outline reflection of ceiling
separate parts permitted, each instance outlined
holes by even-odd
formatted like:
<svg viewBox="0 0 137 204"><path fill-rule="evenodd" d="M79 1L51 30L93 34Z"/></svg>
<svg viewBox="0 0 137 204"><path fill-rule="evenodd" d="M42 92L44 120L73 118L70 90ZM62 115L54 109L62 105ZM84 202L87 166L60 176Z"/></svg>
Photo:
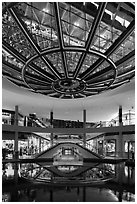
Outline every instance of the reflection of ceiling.
<svg viewBox="0 0 137 204"><path fill-rule="evenodd" d="M2 40L3 52L3 76L18 86L28 89L34 92L56 98L67 99L83 98L101 93L109 89L114 89L130 81L135 75L135 38L134 34L135 24L135 7L133 3L125 2L118 3L118 2L99 3L95 4L88 2L84 4L83 2L73 3L31 2L23 3L3 3Z"/></svg>

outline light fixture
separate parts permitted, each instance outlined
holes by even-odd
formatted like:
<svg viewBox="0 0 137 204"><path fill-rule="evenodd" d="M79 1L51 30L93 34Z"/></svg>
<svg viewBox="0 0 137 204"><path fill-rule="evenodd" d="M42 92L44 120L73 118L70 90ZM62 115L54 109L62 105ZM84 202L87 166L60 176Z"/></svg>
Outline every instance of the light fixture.
<svg viewBox="0 0 137 204"><path fill-rule="evenodd" d="M75 26L79 26L79 22L74 22L74 24Z"/></svg>
<svg viewBox="0 0 137 204"><path fill-rule="evenodd" d="M49 13L49 9L45 8L43 8L42 11L44 12Z"/></svg>

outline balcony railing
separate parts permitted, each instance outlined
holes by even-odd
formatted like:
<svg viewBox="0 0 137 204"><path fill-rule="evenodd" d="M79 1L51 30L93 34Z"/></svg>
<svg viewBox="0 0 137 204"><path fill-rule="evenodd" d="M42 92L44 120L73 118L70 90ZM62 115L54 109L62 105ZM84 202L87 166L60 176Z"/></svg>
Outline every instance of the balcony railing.
<svg viewBox="0 0 137 204"><path fill-rule="evenodd" d="M42 121L42 119L36 120L34 120L28 121L26 124L24 118L18 120L18 126L23 126L36 127L49 128L53 127L54 129L54 125L51 125L48 121L47 123ZM115 120L111 121L104 121L96 122L92 122L93 125L88 124L87 122L86 127L87 128L92 128L109 127L113 127L120 126L119 120ZM130 118L132 119L126 119L122 121L122 125L124 126L129 125L134 125L135 123L135 118ZM14 125L15 123L15 119L2 119L2 124L9 125ZM64 127L60 126L57 128L79 128L78 126L74 127L68 126L69 127Z"/></svg>

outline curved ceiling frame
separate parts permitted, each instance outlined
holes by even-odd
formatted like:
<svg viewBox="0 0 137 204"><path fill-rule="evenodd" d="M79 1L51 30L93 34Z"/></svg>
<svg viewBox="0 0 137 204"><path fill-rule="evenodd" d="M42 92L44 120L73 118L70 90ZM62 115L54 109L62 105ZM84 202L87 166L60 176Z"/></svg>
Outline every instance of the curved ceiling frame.
<svg viewBox="0 0 137 204"><path fill-rule="evenodd" d="M33 91L40 93L44 92L36 89L27 81L29 77L26 68L28 67L38 74L43 76L43 81L45 78L45 87L47 86L52 88L55 92L54 85L54 81L56 82L60 80L69 79L70 81L75 80L81 80L85 84L85 88L78 92L82 97L86 97L83 91L89 92L90 95L94 95L94 92L87 90L100 89L102 90L98 90L97 93L103 92L111 87L112 83L115 86L119 84L123 84L123 80L117 84L118 83L114 83L117 76L117 66L121 64L126 57L126 56L119 60L114 63L109 57L124 41L135 29L135 19L130 23L128 27L115 41L108 49L104 54L100 52L90 49L94 36L104 14L107 3L99 3L98 11L96 17L95 17L86 41L85 43L85 47L73 46L68 47L64 45L63 32L61 21L61 17L59 11L59 6L57 2L52 4L54 5L55 17L57 25L57 31L59 43L59 48L52 48L41 50L38 44L37 45L30 33L28 31L23 21L20 17L16 11L17 10L13 7L17 4L15 3L5 6L4 10L8 10L10 14L26 38L37 54L27 59L22 55L15 50L7 43L3 41L3 48L24 64L25 64L21 71L23 80L26 86ZM66 51L73 52L82 52L82 53L76 67L72 78L68 74L68 68L66 56ZM46 55L55 53L60 51L61 55L64 71L64 76L61 75ZM87 54L99 56L99 59L94 63L85 71L81 75L79 72L83 64ZM98 79L103 76L107 73L112 72L113 70L113 77L112 77L104 81L109 81L107 85L100 86L101 81L97 82L92 82L95 78ZM52 73L52 74L42 69L32 62L33 60L38 58L38 56L42 60ZM111 65L108 67L104 68L104 72L98 71L98 76L95 74L91 75L105 60ZM32 85L37 85L33 81L34 78L30 76ZM70 92L70 98L78 98L75 96ZM129 55L134 55L135 53L133 50L127 57L127 59ZM118 76L119 78L128 74L124 73L124 74ZM47 85L51 81L51 86ZM66 94L63 92L58 92L61 94ZM94 84L96 86L91 88ZM58 98L62 98L61 96ZM54 98L54 92L53 95ZM46 94L49 95L51 94Z"/></svg>
<svg viewBox="0 0 137 204"><path fill-rule="evenodd" d="M71 47L64 47L63 53L64 52L69 51L73 51L73 52L75 51L85 53L90 55L94 55L98 56L103 59L107 61L110 64L109 69L110 67L109 71L113 72L113 76L111 81L110 82L107 86L107 88L105 85L103 90L105 90L109 88L115 80L117 75L116 66L111 59L108 58L104 55L98 51L92 50L88 51L84 48L77 47L79 48ZM24 67L22 69L22 77L26 85L28 85L30 88L31 89L40 93L42 93L38 91L40 90L35 90L27 81L25 77L26 70L29 65L30 67L31 62L32 62L40 56L36 55L32 57L31 57L26 63ZM52 54L50 53L55 53L60 51L60 48L55 48L57 49L46 50L41 53L42 57L44 55L48 55L49 53ZM80 79L78 78L75 79L78 80L82 80L80 81L87 85L88 87L88 82ZM54 83L56 83L58 80L58 78L55 82L52 82L51 88L52 87L54 87ZM59 92L59 93L64 94L66 93L60 91ZM105 72L101 75L105 75L107 73ZM62 80L66 79L65 77L60 80ZM72 79L73 81L73 78L69 78ZM69 94L71 95L70 91ZM81 92L83 90L82 88ZM97 86L96 89L98 88ZM68 92L67 93L68 95Z"/></svg>

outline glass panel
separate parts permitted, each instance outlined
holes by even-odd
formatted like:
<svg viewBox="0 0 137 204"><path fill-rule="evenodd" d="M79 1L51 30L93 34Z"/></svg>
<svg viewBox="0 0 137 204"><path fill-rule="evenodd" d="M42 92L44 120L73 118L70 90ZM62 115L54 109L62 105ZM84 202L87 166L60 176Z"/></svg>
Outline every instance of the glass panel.
<svg viewBox="0 0 137 204"><path fill-rule="evenodd" d="M109 57L115 62L119 60L130 53L131 51L135 50L135 32L133 32L118 48L117 47L116 51Z"/></svg>
<svg viewBox="0 0 137 204"><path fill-rule="evenodd" d="M63 67L61 53L59 52L55 52L57 53L54 53L46 55L46 56L51 62L55 68L55 70L56 68L59 73L64 73L64 68Z"/></svg>
<svg viewBox="0 0 137 204"><path fill-rule="evenodd" d="M2 59L3 63L4 61L9 63L21 69L22 67L23 69L24 64L17 59L13 56L3 49L2 52Z"/></svg>
<svg viewBox="0 0 137 204"><path fill-rule="evenodd" d="M37 66L43 70L47 71L47 72L51 73L51 72L42 59L39 57L40 58L35 58L37 59L33 60L33 63L37 65Z"/></svg>
<svg viewBox="0 0 137 204"><path fill-rule="evenodd" d="M101 22L97 30L93 40L93 45L92 43L91 48L102 52L104 53L114 42L120 35L122 32L118 30L111 25L111 26L108 25L103 22Z"/></svg>
<svg viewBox="0 0 137 204"><path fill-rule="evenodd" d="M102 19L94 37L93 43L91 46L92 49L95 49L104 53L116 40L121 34L129 25L133 19L134 14L132 13L128 13L129 11L126 6L122 3L121 4L110 2L111 3L107 3L107 8L106 6L105 12ZM125 45L129 43L128 42L126 42L130 40L126 40Z"/></svg>
<svg viewBox="0 0 137 204"><path fill-rule="evenodd" d="M135 68L135 57L131 59L130 60L123 63L119 66L118 65L117 72L118 70L118 75L123 74L121 73L125 73L131 70L134 70Z"/></svg>
<svg viewBox="0 0 137 204"><path fill-rule="evenodd" d="M12 47L25 57L28 58L36 54L34 50L29 43L22 33L18 26L16 24L13 19L9 14L10 13L6 12L3 14L2 25L2 37L4 41L5 41Z"/></svg>
<svg viewBox="0 0 137 204"><path fill-rule="evenodd" d="M131 73L126 75L122 77L117 78L115 82L115 83L119 82L130 79L131 77L135 76L135 72L133 72Z"/></svg>
<svg viewBox="0 0 137 204"><path fill-rule="evenodd" d="M57 29L55 19L55 15L53 11L53 5L50 3L43 3L41 2L40 4L35 2L30 2L32 3L23 4L25 5L24 7L22 3L22 8L24 12L24 15L21 16L22 20L23 20L27 27L27 28L34 38L37 43L40 47L41 49L45 49L55 47L59 46L58 45Z"/></svg>
<svg viewBox="0 0 137 204"><path fill-rule="evenodd" d="M13 70L10 69L9 71L8 67L4 67L4 73L8 76L6 77L10 76L9 77L12 81L12 77L14 79L16 79L20 81L21 83L23 81L22 78L21 74L18 73ZM10 77L11 77L11 78L10 78Z"/></svg>
<svg viewBox="0 0 137 204"><path fill-rule="evenodd" d="M103 81L108 79L112 79L114 75L113 71L109 72L108 73L103 75L103 76L93 78L91 74L88 78L88 81L90 77L91 78L90 83L93 82L91 83L95 82L94 83Z"/></svg>
<svg viewBox="0 0 137 204"><path fill-rule="evenodd" d="M93 66L91 65L97 61L97 59L99 59L97 56L93 55L87 54L83 64L80 70L80 73L82 73L88 69L90 69L90 66Z"/></svg>
<svg viewBox="0 0 137 204"><path fill-rule="evenodd" d="M80 57L82 53L80 52L66 52L67 62L69 75L72 76L73 76L73 72L74 72L77 65Z"/></svg>
<svg viewBox="0 0 137 204"><path fill-rule="evenodd" d="M104 61L101 65L92 72L92 74L94 74L101 71L107 67L111 65L106 61Z"/></svg>
<svg viewBox="0 0 137 204"><path fill-rule="evenodd" d="M93 16L92 18L88 15L85 13L76 9L71 6L65 6L65 4L59 3L60 7L60 13L61 17L63 34L64 44L67 46L85 46L85 42L87 39L90 27L91 27L93 19Z"/></svg>

